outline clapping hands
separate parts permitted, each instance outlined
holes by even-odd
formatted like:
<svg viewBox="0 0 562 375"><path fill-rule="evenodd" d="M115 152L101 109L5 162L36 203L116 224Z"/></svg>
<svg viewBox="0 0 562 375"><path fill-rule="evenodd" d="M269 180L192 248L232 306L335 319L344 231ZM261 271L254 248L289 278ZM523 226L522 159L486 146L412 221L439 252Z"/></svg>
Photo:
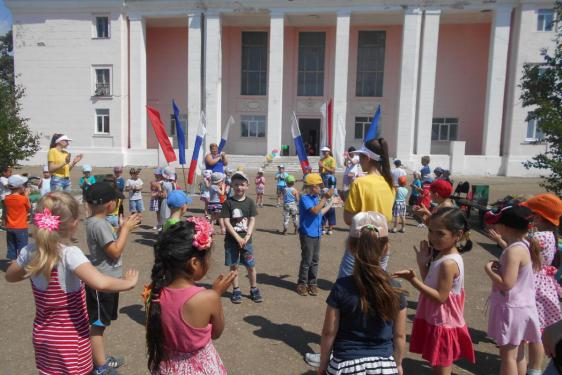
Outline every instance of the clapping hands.
<svg viewBox="0 0 562 375"><path fill-rule="evenodd" d="M237 272L235 271L230 271L226 276L222 275L222 274L217 277L213 284L212 289L218 293L219 295L223 295L232 283L236 276L237 276Z"/></svg>

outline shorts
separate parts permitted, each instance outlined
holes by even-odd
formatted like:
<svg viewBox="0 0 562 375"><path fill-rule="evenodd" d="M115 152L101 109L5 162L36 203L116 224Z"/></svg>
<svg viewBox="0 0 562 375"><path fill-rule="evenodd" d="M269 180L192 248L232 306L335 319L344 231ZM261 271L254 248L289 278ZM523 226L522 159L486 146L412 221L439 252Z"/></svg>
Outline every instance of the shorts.
<svg viewBox="0 0 562 375"><path fill-rule="evenodd" d="M324 226L335 226L336 224L336 211L334 208L330 208L324 215L322 219L322 222Z"/></svg>
<svg viewBox="0 0 562 375"><path fill-rule="evenodd" d="M149 210L155 212L159 212L160 205L161 203L161 199L159 198L152 198L149 203Z"/></svg>
<svg viewBox="0 0 562 375"><path fill-rule="evenodd" d="M413 206L417 204L417 202L418 196L410 195L408 202L409 207L410 206Z"/></svg>
<svg viewBox="0 0 562 375"><path fill-rule="evenodd" d="M277 195L282 195L284 191L285 187L286 186L277 186L276 191Z"/></svg>
<svg viewBox="0 0 562 375"><path fill-rule="evenodd" d="M225 266L231 266L241 264L249 268L255 268L255 259L253 251L253 246L251 242L246 244L245 248L242 249L234 240L225 239Z"/></svg>
<svg viewBox="0 0 562 375"><path fill-rule="evenodd" d="M208 206L208 212L213 213L221 213L222 211L222 204L220 203L209 203Z"/></svg>
<svg viewBox="0 0 562 375"><path fill-rule="evenodd" d="M201 201L208 202L210 198L210 194L207 190L206 192L201 193L200 198Z"/></svg>
<svg viewBox="0 0 562 375"><path fill-rule="evenodd" d="M137 200L129 200L129 209L131 213L136 213L134 212L142 213L144 210L144 206L142 198Z"/></svg>
<svg viewBox="0 0 562 375"><path fill-rule="evenodd" d="M398 202L394 202L393 208L392 211L393 217L398 217L407 215L406 214L406 203L405 201L402 201Z"/></svg>
<svg viewBox="0 0 562 375"><path fill-rule="evenodd" d="M263 187L256 187L256 194L264 194L265 188Z"/></svg>
<svg viewBox="0 0 562 375"><path fill-rule="evenodd" d="M89 324L93 326L109 326L112 320L116 320L118 316L118 311L119 293L114 293L100 292L87 286L85 287L86 293L86 298L87 310L89 318Z"/></svg>

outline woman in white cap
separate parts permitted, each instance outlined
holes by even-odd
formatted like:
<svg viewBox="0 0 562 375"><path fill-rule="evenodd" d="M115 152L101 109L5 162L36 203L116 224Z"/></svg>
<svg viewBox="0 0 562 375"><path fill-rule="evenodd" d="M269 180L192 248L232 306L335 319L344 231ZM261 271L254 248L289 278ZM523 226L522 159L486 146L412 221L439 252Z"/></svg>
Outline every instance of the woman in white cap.
<svg viewBox="0 0 562 375"><path fill-rule="evenodd" d="M336 170L336 162L333 156L332 156L330 148L325 146L326 147L321 148L321 157L319 161L319 173L321 174L323 181L325 181L325 177L330 174L334 174Z"/></svg>
<svg viewBox="0 0 562 375"><path fill-rule="evenodd" d="M56 133L52 137L48 154L48 169L51 174L51 191L62 191L69 192L71 191L70 170L82 159L83 155L81 154L76 156L71 160L71 156L69 152L65 150L72 139L66 135Z"/></svg>

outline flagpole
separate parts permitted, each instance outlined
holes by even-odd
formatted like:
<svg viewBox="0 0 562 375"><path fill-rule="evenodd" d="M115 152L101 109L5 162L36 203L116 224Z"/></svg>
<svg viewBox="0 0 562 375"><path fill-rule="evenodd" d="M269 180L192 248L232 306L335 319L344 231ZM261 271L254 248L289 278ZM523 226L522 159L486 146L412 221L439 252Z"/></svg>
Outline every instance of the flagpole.
<svg viewBox="0 0 562 375"><path fill-rule="evenodd" d="M183 180L185 188L186 193L188 191L187 184L188 186L187 181L185 173L185 168L184 164L181 164L181 167L183 176Z"/></svg>

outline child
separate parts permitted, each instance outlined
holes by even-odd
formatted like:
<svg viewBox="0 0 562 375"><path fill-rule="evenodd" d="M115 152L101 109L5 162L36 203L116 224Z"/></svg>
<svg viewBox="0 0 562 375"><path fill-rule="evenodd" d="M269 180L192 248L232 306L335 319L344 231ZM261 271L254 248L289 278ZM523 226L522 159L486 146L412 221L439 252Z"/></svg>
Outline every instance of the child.
<svg viewBox="0 0 562 375"><path fill-rule="evenodd" d="M283 194L283 199L284 203L283 210L283 229L282 234L285 235L288 229L289 219L293 219L292 220L294 227L294 233L297 234L298 224L298 219L297 217L298 213L299 191L294 187L295 181L295 176L289 175L286 179L287 186L285 188Z"/></svg>
<svg viewBox="0 0 562 375"><path fill-rule="evenodd" d="M82 193L83 202L86 202L86 198L87 190L96 182L95 177L91 175L92 169L91 165L85 164L82 168L83 173L83 177L80 178L79 183Z"/></svg>
<svg viewBox="0 0 562 375"><path fill-rule="evenodd" d="M221 234L226 234L226 230L223 223L219 219L221 215L223 205L221 202L221 196L225 195L226 186L224 183L225 175L220 172L213 172L211 178L211 184L209 188L209 199L208 210L211 216L211 223L219 220L219 224L221 228Z"/></svg>
<svg viewBox="0 0 562 375"><path fill-rule="evenodd" d="M401 227L399 231L401 233L405 233L405 227L406 205L406 198L408 194L408 189L405 187L407 183L407 179L405 175L398 178L398 182L399 186L397 187L396 192L395 201L393 207L393 227L390 233L397 233L397 228L399 219Z"/></svg>
<svg viewBox="0 0 562 375"><path fill-rule="evenodd" d="M6 281L15 282L30 278L36 303L36 314L33 326L33 342L37 370L42 374L90 374L92 370L92 354L88 331L88 315L85 307L84 282L91 288L108 292L118 292L132 289L138 281L138 272L134 270L127 271L122 279L107 276L99 272L89 261L79 248L69 244L79 222L79 204L69 193L56 192L47 194L39 201L34 219L36 227L33 236L35 243L27 246L21 251L16 262L12 263L6 273Z"/></svg>
<svg viewBox="0 0 562 375"><path fill-rule="evenodd" d="M347 197L350 187L352 183L359 175L359 156L352 153L357 150L355 147L351 146L344 155L345 160L344 163L346 167L343 174L343 183L342 190L343 192L342 197L344 201Z"/></svg>
<svg viewBox="0 0 562 375"><path fill-rule="evenodd" d="M213 229L206 219L191 217L186 221L177 223L164 232L155 246L155 262L152 270L151 283L144 293L147 316L146 331L146 341L148 350L148 369L153 374L182 374L201 373L221 375L226 374L224 366L213 344L213 340L220 338L225 326L225 322L221 298L235 277L236 273L230 272L227 276L219 275L210 290L196 285L207 273L211 262L212 233Z"/></svg>
<svg viewBox="0 0 562 375"><path fill-rule="evenodd" d="M105 275L119 278L123 276L122 265L122 256L129 233L138 226L142 218L140 214L136 213L123 220L117 234L106 220L106 216L116 209L116 198L124 199L123 195L109 183L103 182L97 182L89 188L87 197L92 214L85 222L87 241L92 265L96 267L99 272ZM86 287L86 298L90 327L90 334L95 374L104 374L111 373L112 369L124 364L124 359L108 356L106 358L103 336L106 327L110 325L112 320L117 320L119 293L107 292L90 287Z"/></svg>
<svg viewBox="0 0 562 375"><path fill-rule="evenodd" d="M526 374L527 368L525 357L525 342L539 344L541 340L539 319L536 305L533 269L539 270L541 266L540 247L535 239L527 241L528 228L532 217L532 212L529 208L522 206L508 206L496 214L489 212L485 214L485 222L493 228L505 241L506 246L501 255L499 261L491 261L486 264L485 271L492 281L492 290L489 302L488 336L494 339L499 347L501 360L500 375L517 374L522 375Z"/></svg>
<svg viewBox="0 0 562 375"><path fill-rule="evenodd" d="M402 278L410 282L420 293L418 304L410 341L410 352L421 354L433 368L434 374L451 374L453 362L462 358L474 363L475 357L472 343L464 317L464 266L461 253L471 250L472 244L469 238L469 225L462 211L454 208L446 207L438 210L429 220L428 241L421 241L419 251L415 246L416 258L422 279L419 279L413 269L393 273L394 277Z"/></svg>
<svg viewBox="0 0 562 375"><path fill-rule="evenodd" d="M420 170L420 174L423 181L424 177L431 175L431 169L429 165L430 161L430 157L426 155L427 156L423 156L421 159L422 168Z"/></svg>
<svg viewBox="0 0 562 375"><path fill-rule="evenodd" d="M449 198L452 193L452 187L446 180L436 180L429 185L429 189L431 202L435 207L431 208L431 204L427 205L427 195L425 191L422 194L426 200L419 205L413 208L414 212L421 218L424 224L426 224L431 214L441 208L448 207L454 207L455 205L453 201Z"/></svg>
<svg viewBox="0 0 562 375"><path fill-rule="evenodd" d="M304 194L300 196L299 207L299 235L301 250L301 259L297 287L296 291L299 295L304 296L308 295L315 296L318 294L317 283L319 260L320 242L322 227L322 216L331 208L332 204L331 198L333 190L328 191L320 197L321 189L323 182L321 176L316 173L309 173L305 180Z"/></svg>
<svg viewBox="0 0 562 375"><path fill-rule="evenodd" d="M231 177L233 173L233 171L231 167L226 167L225 170L225 178L224 182L225 186L225 193L224 197L221 201L222 204L226 198L230 198L231 197L233 193L231 187Z"/></svg>
<svg viewBox="0 0 562 375"><path fill-rule="evenodd" d="M286 179L288 175L289 174L285 172L285 168L283 164L279 165L278 166L278 171L275 176L275 179L277 183L276 187L277 199L276 207L280 207L283 197L283 190L286 186Z"/></svg>
<svg viewBox="0 0 562 375"><path fill-rule="evenodd" d="M106 216L106 220L110 223L114 230L118 230L120 224L119 223L123 216L123 213L120 212L120 208L122 205L123 199L117 198L115 207L113 211ZM122 194L117 185L116 180L114 175L109 175L109 174L105 176L103 181L109 184L117 191Z"/></svg>
<svg viewBox="0 0 562 375"><path fill-rule="evenodd" d="M404 176L406 176L406 172L403 168L400 160L396 159L394 162L395 169L394 167L391 172L393 184L393 185L396 189L399 185L399 180L398 182L399 177Z"/></svg>
<svg viewBox="0 0 562 375"><path fill-rule="evenodd" d="M162 178L161 185L162 189L161 193L162 197L161 204L159 209L160 215L159 225L160 231L163 226L165 222L170 216L171 212L167 204L167 197L170 192L177 189L177 186L175 182L176 178L175 171L175 167L168 166L162 170Z"/></svg>
<svg viewBox="0 0 562 375"><path fill-rule="evenodd" d="M257 196L256 201L257 207L259 207L263 208L263 196L264 196L266 180L264 176L264 172L263 168L259 168L255 179L256 193Z"/></svg>
<svg viewBox="0 0 562 375"><path fill-rule="evenodd" d="M333 235L333 229L336 224L336 214L335 209L336 208L332 207L323 215L322 220L323 227L322 234L325 235ZM324 192L331 190L334 192L333 197L330 198L331 203L333 203L333 199L338 196L337 189L337 181L335 176L330 173L326 173L323 179L325 185Z"/></svg>
<svg viewBox="0 0 562 375"><path fill-rule="evenodd" d="M413 180L411 184L410 185L411 189L411 193L409 198L408 205L411 209L414 205L418 204L418 198L420 194L423 190L422 185L421 175L419 171L414 171L413 174Z"/></svg>
<svg viewBox="0 0 562 375"><path fill-rule="evenodd" d="M369 374L373 373L395 374L402 373L402 361L406 340L406 298L398 283L389 276L380 266L380 260L383 253L388 246L388 228L386 220L383 215L373 212L355 214L352 220L349 242L354 241L353 254L357 260L353 275L337 279L327 299L327 305L321 341L321 357L318 374Z"/></svg>
<svg viewBox="0 0 562 375"><path fill-rule="evenodd" d="M10 189L8 187L8 179L12 174L12 167L10 166L4 165L0 165L0 217L3 217L3 202L6 196L11 193Z"/></svg>
<svg viewBox="0 0 562 375"><path fill-rule="evenodd" d="M210 221L210 218L208 210L208 206L210 197L210 193L209 188L210 190L212 171L210 170L205 170L203 173L203 177L201 180L199 184L200 194L200 200L204 202L205 205L204 210L205 215Z"/></svg>
<svg viewBox="0 0 562 375"><path fill-rule="evenodd" d="M31 204L29 200L29 190L26 185L28 180L27 177L16 175L11 175L8 179L7 185L11 192L4 200L3 222L6 230L7 250L7 259L12 260L17 259L19 253L22 248L28 244L28 215L31 208Z"/></svg>
<svg viewBox="0 0 562 375"><path fill-rule="evenodd" d="M43 176L38 187L39 187L41 196L43 196L51 191L51 176L49 171L48 166L44 166L43 169Z"/></svg>
<svg viewBox="0 0 562 375"><path fill-rule="evenodd" d="M239 171L233 174L232 179L233 196L224 203L221 214L221 221L225 226L227 231L224 244L225 248L225 265L230 267L230 271L237 271L239 262L246 267L250 284L250 298L257 303L262 302L263 299L259 290L257 287L255 261L253 249L252 237L255 226L255 218L257 214L256 206L253 200L246 195L249 180L243 172ZM233 290L231 298L231 303L238 304L242 302L242 297L238 282L238 274L233 281ZM242 218L238 217L234 218L234 214L236 210L240 210L242 214ZM238 225L246 219L247 225Z"/></svg>
<svg viewBox="0 0 562 375"><path fill-rule="evenodd" d="M149 210L156 213L156 225L152 230L161 230L160 221L160 208L161 202L163 198L161 181L162 183L162 170L159 166L153 170L154 178L150 183L150 195L151 197L149 205Z"/></svg>
<svg viewBox="0 0 562 375"><path fill-rule="evenodd" d="M131 214L138 213L142 213L144 210L144 206L142 196L142 192L143 182L139 177L140 169L136 168L130 168L130 174L131 178L126 180L125 189L129 194L129 210Z"/></svg>
<svg viewBox="0 0 562 375"><path fill-rule="evenodd" d="M187 210L187 204L191 203L191 199L187 196L185 192L181 190L174 190L168 194L167 201L168 206L171 211L171 215L166 221L163 228L165 230L171 226L181 221L181 219Z"/></svg>
<svg viewBox="0 0 562 375"><path fill-rule="evenodd" d="M123 167L121 166L117 166L113 168L113 172L115 179L115 183L118 189L121 193L124 193L125 189L125 180L123 176ZM122 216L123 214L124 216L124 209L123 200L121 200L118 205L118 215Z"/></svg>

